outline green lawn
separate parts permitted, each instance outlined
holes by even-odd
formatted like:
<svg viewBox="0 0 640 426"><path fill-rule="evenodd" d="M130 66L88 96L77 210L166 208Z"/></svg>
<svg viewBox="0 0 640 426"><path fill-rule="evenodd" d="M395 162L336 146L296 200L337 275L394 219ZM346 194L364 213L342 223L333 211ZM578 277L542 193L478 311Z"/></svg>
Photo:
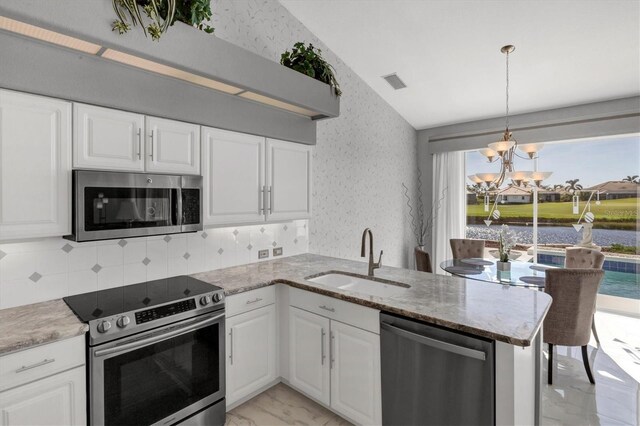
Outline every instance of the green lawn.
<svg viewBox="0 0 640 426"><path fill-rule="evenodd" d="M595 216L594 224L599 221L618 222L635 222L637 218L639 206L639 198L627 198L629 199L609 200L603 200L599 206L595 205L595 201L591 201L591 210ZM572 202L545 202L538 205L538 215L539 219L551 222L558 220L559 222L576 221L579 216L572 213ZM533 204L516 204L506 205L498 204L497 208L501 214L501 218L510 219L532 219L532 214ZM467 217L486 218L489 214L485 212L482 204L467 205ZM580 201L580 212L581 214L586 202Z"/></svg>

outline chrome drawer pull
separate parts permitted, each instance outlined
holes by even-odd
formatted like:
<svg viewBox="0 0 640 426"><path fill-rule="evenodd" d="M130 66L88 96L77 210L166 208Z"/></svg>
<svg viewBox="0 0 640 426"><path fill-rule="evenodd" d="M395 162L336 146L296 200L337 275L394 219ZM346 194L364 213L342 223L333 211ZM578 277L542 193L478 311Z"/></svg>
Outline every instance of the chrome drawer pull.
<svg viewBox="0 0 640 426"><path fill-rule="evenodd" d="M55 359L44 359L43 361L27 366L23 366L17 369L15 372L18 373L22 372L38 367L55 362Z"/></svg>
<svg viewBox="0 0 640 426"><path fill-rule="evenodd" d="M230 365L233 365L233 328L231 328L229 332L230 339L229 356L230 361Z"/></svg>
<svg viewBox="0 0 640 426"><path fill-rule="evenodd" d="M335 312L335 309L334 308L330 308L324 305L320 305L322 306L319 306L319 308L330 312Z"/></svg>
<svg viewBox="0 0 640 426"><path fill-rule="evenodd" d="M262 298L257 298L254 300L248 300L246 303L247 305L259 302L263 300Z"/></svg>
<svg viewBox="0 0 640 426"><path fill-rule="evenodd" d="M326 335L324 328L322 328L321 331L321 365L324 365L324 361L326 357L325 354L324 341L325 333Z"/></svg>

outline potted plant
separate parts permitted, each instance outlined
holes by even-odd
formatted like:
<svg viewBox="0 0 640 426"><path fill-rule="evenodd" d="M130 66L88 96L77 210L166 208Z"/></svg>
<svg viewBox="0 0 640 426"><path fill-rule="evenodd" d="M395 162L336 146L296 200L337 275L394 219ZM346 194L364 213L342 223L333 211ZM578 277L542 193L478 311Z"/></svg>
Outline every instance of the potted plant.
<svg viewBox="0 0 640 426"><path fill-rule="evenodd" d="M283 65L329 85L332 87L336 96L340 96L342 92L336 79L333 67L325 61L321 54L323 52L319 49L316 49L310 42L308 46L301 42L296 42L291 51L286 50L281 56L280 63Z"/></svg>
<svg viewBox="0 0 640 426"><path fill-rule="evenodd" d="M503 224L500 231L499 240L499 261L496 262L498 272L499 271L510 271L509 255L511 250L516 244L515 234L509 229L508 225Z"/></svg>
<svg viewBox="0 0 640 426"><path fill-rule="evenodd" d="M210 0L112 0L114 10L117 18L112 24L112 30L122 34L128 32L132 26L140 25L145 36L150 35L155 42L178 20L208 33L214 33L214 28L207 24L212 15L210 4Z"/></svg>

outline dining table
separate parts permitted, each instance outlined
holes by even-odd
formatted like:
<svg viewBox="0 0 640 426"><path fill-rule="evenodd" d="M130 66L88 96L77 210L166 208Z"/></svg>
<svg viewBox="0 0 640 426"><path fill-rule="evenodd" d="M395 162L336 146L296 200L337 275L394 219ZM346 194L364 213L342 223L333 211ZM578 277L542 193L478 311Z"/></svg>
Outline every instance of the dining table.
<svg viewBox="0 0 640 426"><path fill-rule="evenodd" d="M509 270L506 271L498 269L496 259L481 258L448 259L440 263L440 268L445 271L455 276L481 281L505 285L530 288L543 291L545 283L545 270L555 267L536 263L513 261L509 262Z"/></svg>

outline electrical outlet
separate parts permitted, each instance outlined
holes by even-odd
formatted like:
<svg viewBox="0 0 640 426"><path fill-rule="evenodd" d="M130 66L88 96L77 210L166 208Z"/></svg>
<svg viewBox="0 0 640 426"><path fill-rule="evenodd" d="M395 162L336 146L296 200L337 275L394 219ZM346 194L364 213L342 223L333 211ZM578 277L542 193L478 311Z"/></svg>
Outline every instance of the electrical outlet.
<svg viewBox="0 0 640 426"><path fill-rule="evenodd" d="M281 256L283 253L283 248L281 247L275 247L277 248L273 248L272 252L274 257L279 256Z"/></svg>
<svg viewBox="0 0 640 426"><path fill-rule="evenodd" d="M269 250L267 249L263 249L265 250L259 250L258 253L258 259L264 259L269 257Z"/></svg>

